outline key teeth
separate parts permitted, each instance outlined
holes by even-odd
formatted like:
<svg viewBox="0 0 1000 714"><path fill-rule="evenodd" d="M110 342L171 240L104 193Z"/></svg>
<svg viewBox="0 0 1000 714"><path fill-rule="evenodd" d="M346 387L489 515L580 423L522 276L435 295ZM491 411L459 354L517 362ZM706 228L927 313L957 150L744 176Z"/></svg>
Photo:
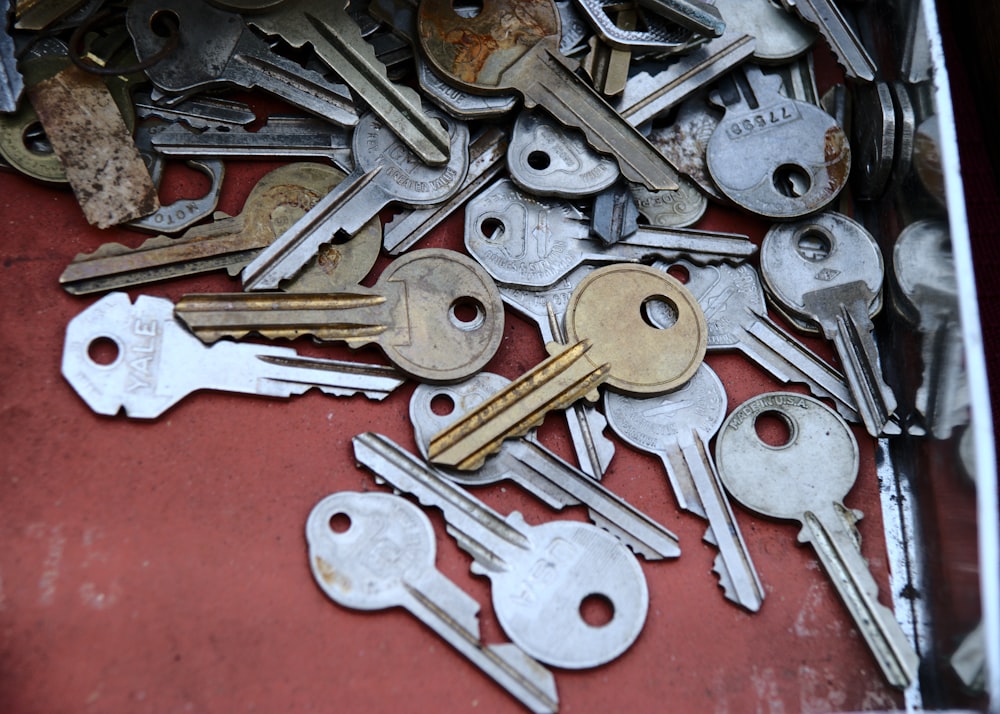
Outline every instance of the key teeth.
<svg viewBox="0 0 1000 714"><path fill-rule="evenodd" d="M733 583L724 564L721 552L714 558L712 571L718 578L718 583L722 590L726 599L750 612L755 613L759 611L762 605L762 596L749 603L741 601L735 590Z"/></svg>

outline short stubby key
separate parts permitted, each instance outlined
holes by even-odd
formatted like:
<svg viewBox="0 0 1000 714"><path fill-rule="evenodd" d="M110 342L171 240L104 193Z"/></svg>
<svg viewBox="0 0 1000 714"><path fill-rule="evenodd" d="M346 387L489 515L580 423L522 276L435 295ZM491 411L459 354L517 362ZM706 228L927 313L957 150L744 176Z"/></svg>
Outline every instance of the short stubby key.
<svg viewBox="0 0 1000 714"><path fill-rule="evenodd" d="M485 93L515 90L523 96L525 108L542 107L562 124L583 130L587 140L595 149L616 159L625 178L658 190L676 188L669 165L664 158L595 91L575 73L575 63L559 52L559 16L552 0L486 0L476 17L466 18L455 13L449 0L421 0L418 9L418 31L421 45L429 61L442 76L460 86Z"/></svg>
<svg viewBox="0 0 1000 714"><path fill-rule="evenodd" d="M764 591L710 455L708 443L719 427L725 415L727 401L725 389L716 374L703 363L692 378L683 387L668 394L640 399L609 392L604 395L605 412L610 426L619 436L634 447L657 455L662 460L680 507L709 521L704 539L719 550L714 567L726 598L754 613L759 610L764 598Z"/></svg>
<svg viewBox="0 0 1000 714"><path fill-rule="evenodd" d="M869 433L876 437L884 431L896 407L896 399L883 377L871 319L880 309L884 272L882 255L873 237L860 224L841 214L828 212L798 222L775 225L766 235L761 245L760 266L765 290L782 311L821 330L824 336L833 342L859 412Z"/></svg>
<svg viewBox="0 0 1000 714"><path fill-rule="evenodd" d="M574 669L594 667L609 662L626 651L640 634L648 612L648 590L642 570L634 555L612 535L592 524L565 520L529 525L517 511L505 518L383 435L366 433L353 438L355 458L391 488L414 495L422 504L442 509L449 532L473 558L472 572L490 578L492 600L497 619L507 636L528 655L553 666ZM601 625L588 624L581 613L581 607L595 596L611 603L612 619Z"/></svg>
<svg viewBox="0 0 1000 714"><path fill-rule="evenodd" d="M485 485L508 479L514 481L553 507L581 504L587 508L593 522L614 534L634 552L648 559L676 558L680 553L676 536L664 527L582 472L574 468L530 437L505 441L499 452L488 459L480 469L472 472L446 471L448 478L467 486ZM464 382L453 385L418 385L410 399L410 417L418 447L424 455L434 434L463 416L466 410L476 406L509 384L510 380L490 372L480 372Z"/></svg>
<svg viewBox="0 0 1000 714"><path fill-rule="evenodd" d="M382 399L405 381L402 374L385 366L301 357L291 348L249 344L221 343L208 348L174 319L174 305L168 300L141 295L132 305L126 293L114 292L105 296L71 320L67 328L61 372L86 403L97 413L115 416L122 408L130 418L156 418L194 390L209 389L284 398L315 388L333 395L363 394L371 399Z"/></svg>
<svg viewBox="0 0 1000 714"><path fill-rule="evenodd" d="M890 684L905 689L916 677L919 658L891 611L878 601L878 586L862 554L855 525L861 516L841 503L856 481L859 465L858 445L850 429L840 416L814 398L799 394L778 392L755 396L734 410L720 428L716 443L716 461L722 481L729 494L745 507L769 517L798 520L803 527L798 537L799 543L810 543ZM790 437L781 445L768 444L757 434L757 420L763 415L779 418L786 423Z"/></svg>
<svg viewBox="0 0 1000 714"><path fill-rule="evenodd" d="M376 343L398 368L423 381L443 382L462 380L482 368L495 355L503 336L504 316L501 298L491 278L470 258L448 249L422 249L395 259L382 273L373 287L356 286L329 293L223 293L184 296L177 304L176 313L198 338L208 342L255 333L268 338L292 339L310 334L320 340L345 342L353 347Z"/></svg>
<svg viewBox="0 0 1000 714"><path fill-rule="evenodd" d="M430 520L418 507L402 497L379 492L339 492L323 499L311 509L305 528L310 569L319 588L332 600L343 607L366 611L403 607L435 632L533 712L556 712L558 704L555 680L550 672L511 643L487 645L481 640L478 618L479 603L435 568L436 542Z"/></svg>

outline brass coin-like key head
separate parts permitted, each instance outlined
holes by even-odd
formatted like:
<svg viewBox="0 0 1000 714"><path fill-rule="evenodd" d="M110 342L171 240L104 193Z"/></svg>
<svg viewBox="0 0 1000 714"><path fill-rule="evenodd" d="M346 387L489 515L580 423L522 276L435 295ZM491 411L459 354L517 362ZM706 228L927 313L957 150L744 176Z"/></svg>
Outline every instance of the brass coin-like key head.
<svg viewBox="0 0 1000 714"><path fill-rule="evenodd" d="M582 357L596 365L608 363L612 366L606 385L620 392L639 396L664 393L680 387L692 377L702 362L706 351L708 330L704 314L695 297L676 279L651 267L633 264L617 264L596 269L580 282L568 303L565 318L567 335L570 343L589 338L593 347ZM658 327L645 313L655 305L677 316L670 327Z"/></svg>

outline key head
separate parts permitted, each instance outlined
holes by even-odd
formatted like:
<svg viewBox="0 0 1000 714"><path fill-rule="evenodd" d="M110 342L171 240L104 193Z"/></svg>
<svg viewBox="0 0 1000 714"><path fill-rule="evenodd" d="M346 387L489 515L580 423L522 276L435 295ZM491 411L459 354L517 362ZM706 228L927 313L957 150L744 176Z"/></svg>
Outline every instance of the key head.
<svg viewBox="0 0 1000 714"><path fill-rule="evenodd" d="M915 222L906 227L899 235L893 248L893 265L895 279L904 299L919 311L922 303L947 309L949 305L957 311L957 280L951 248L950 233L946 221L930 219Z"/></svg>
<svg viewBox="0 0 1000 714"><path fill-rule="evenodd" d="M463 17L454 11L452 0L420 0L417 12L417 30L421 46L428 61L437 73L459 86L483 93L503 92L509 89L503 82L502 73L542 39L552 37L557 45L560 28L559 14L553 0L485 0L479 13L472 17Z"/></svg>
<svg viewBox="0 0 1000 714"><path fill-rule="evenodd" d="M716 440L716 462L720 477L729 494L749 509L774 518L801 520L805 511L828 513L834 503L840 503L853 486L858 473L859 455L857 443L850 428L840 416L817 399L796 393L776 392L756 396L736 408L724 422ZM787 442L778 446L765 442L758 433L758 423L764 417L775 417L784 423L788 432Z"/></svg>
<svg viewBox="0 0 1000 714"><path fill-rule="evenodd" d="M706 351L708 331L703 311L694 296L676 279L649 266L630 264L614 264L594 270L582 280L570 298L565 317L567 339L570 344L589 338L593 346L582 358L596 365L611 364L607 387L626 394L640 396L660 394L679 388L693 376L702 362ZM659 303L676 313L675 321L668 327L656 326L649 317L650 303Z"/></svg>
<svg viewBox="0 0 1000 714"><path fill-rule="evenodd" d="M380 345L396 366L424 381L435 383L451 382L463 379L482 369L499 348L503 336L504 310L499 291L490 276L473 260L457 252L444 249L426 249L412 252L394 261L379 278L379 284L401 283L408 321L405 340L379 341Z"/></svg>
<svg viewBox="0 0 1000 714"><path fill-rule="evenodd" d="M386 493L370 492L365 493L339 492L323 499L310 511L305 528L309 552L310 567L317 584L327 596L342 606L362 610L377 610L404 604L408 597L405 586L415 581L426 571L434 568L436 548L434 533L429 520L419 507L400 497Z"/></svg>

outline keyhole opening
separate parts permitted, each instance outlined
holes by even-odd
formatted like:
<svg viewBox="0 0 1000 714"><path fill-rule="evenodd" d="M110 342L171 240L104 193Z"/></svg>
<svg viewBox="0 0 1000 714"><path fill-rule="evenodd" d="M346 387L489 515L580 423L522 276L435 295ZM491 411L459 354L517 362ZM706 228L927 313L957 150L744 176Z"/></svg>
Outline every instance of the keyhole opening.
<svg viewBox="0 0 1000 714"><path fill-rule="evenodd" d="M335 533L342 534L348 531L352 524L352 519L345 513L339 512L332 515L329 520L329 528Z"/></svg>
<svg viewBox="0 0 1000 714"><path fill-rule="evenodd" d="M35 155L42 156L48 156L53 154L53 149L43 128L40 122L36 121L28 125L24 130L22 134L22 140L23 144L28 151Z"/></svg>
<svg viewBox="0 0 1000 714"><path fill-rule="evenodd" d="M447 416L453 413L456 407L454 399L450 396L446 394L438 394L431 398L430 407L431 411L436 415L441 416Z"/></svg>
<svg viewBox="0 0 1000 714"><path fill-rule="evenodd" d="M646 298L641 304L640 313L643 320L647 325L656 329L667 329L676 324L678 317L678 309L676 303L664 296L657 295Z"/></svg>
<svg viewBox="0 0 1000 714"><path fill-rule="evenodd" d="M483 236L490 240L497 240L505 233L505 227L503 223L500 219L493 217L487 217L480 224L480 231Z"/></svg>
<svg viewBox="0 0 1000 714"><path fill-rule="evenodd" d="M690 271L685 266L679 265L672 265L667 270L667 274L675 279L682 284L687 284L690 279Z"/></svg>
<svg viewBox="0 0 1000 714"><path fill-rule="evenodd" d="M795 247L800 256L811 262L820 262L828 258L832 249L832 243L829 236L818 228L814 227L806 229L799 234L796 239Z"/></svg>
<svg viewBox="0 0 1000 714"><path fill-rule="evenodd" d="M178 32L180 20L178 14L171 10L162 9L157 11L150 17L149 24L150 30L158 37L167 39L175 36Z"/></svg>
<svg viewBox="0 0 1000 714"><path fill-rule="evenodd" d="M482 12L483 6L482 0L460 0L460 2L452 2L452 8L455 13L461 17L466 18L475 18Z"/></svg>
<svg viewBox="0 0 1000 714"><path fill-rule="evenodd" d="M483 305L477 300L471 297L461 297L454 301L449 310L449 318L453 325L462 331L471 331L481 328L485 322L486 311Z"/></svg>
<svg viewBox="0 0 1000 714"><path fill-rule="evenodd" d="M754 428L756 433L761 442L773 448L781 448L787 446L792 440L794 436L794 426L787 416L779 412L769 410L762 412L755 417Z"/></svg>
<svg viewBox="0 0 1000 714"><path fill-rule="evenodd" d="M601 594L594 593L586 596L581 602L579 609L581 617L586 624L596 628L603 627L609 624L614 617L615 611L614 605L609 598Z"/></svg>
<svg viewBox="0 0 1000 714"><path fill-rule="evenodd" d="M789 198L799 198L805 195L811 188L811 179L808 173L799 166L792 164L783 164L776 169L772 177L773 184L778 193Z"/></svg>
<svg viewBox="0 0 1000 714"><path fill-rule="evenodd" d="M113 364L118 360L121 351L117 342L111 338L105 337L98 337L89 344L87 353L90 360L95 364L101 366L109 366Z"/></svg>
<svg viewBox="0 0 1000 714"><path fill-rule="evenodd" d="M529 153L527 160L528 165L533 169L537 171L542 171L550 167L551 159L549 154L540 150L536 150Z"/></svg>

